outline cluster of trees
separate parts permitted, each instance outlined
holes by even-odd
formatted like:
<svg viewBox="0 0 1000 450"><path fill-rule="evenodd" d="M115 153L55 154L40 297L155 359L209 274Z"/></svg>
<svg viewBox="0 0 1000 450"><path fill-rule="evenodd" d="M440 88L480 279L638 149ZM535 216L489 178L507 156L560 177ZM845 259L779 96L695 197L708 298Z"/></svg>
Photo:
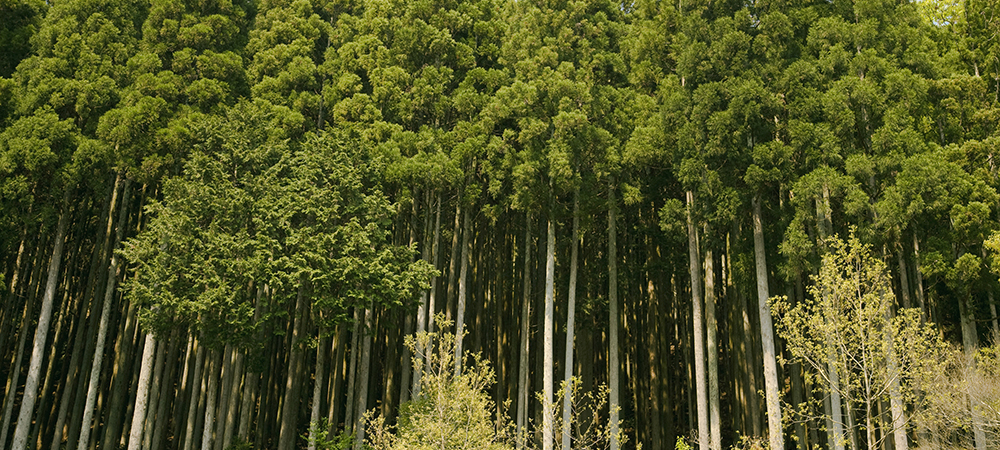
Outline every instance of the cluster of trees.
<svg viewBox="0 0 1000 450"><path fill-rule="evenodd" d="M404 335L435 331L436 312L455 322L454 363L474 351L493 362L497 383L488 387L496 417L509 405L518 447L571 448L575 432L554 416L555 391L574 376L584 392L608 385L609 447L618 450L620 433L647 449L671 448L678 436L694 436L702 448L720 449L747 436L767 436L771 449L881 445L896 450L930 440L915 418L928 392L892 389L868 403L838 379L859 372L834 348L820 365L801 364L807 346L775 337L768 299L777 294L818 318L826 294L820 269L831 236L854 232L891 271L872 298L891 299L883 314L936 324L940 338L962 346L970 359L997 325L1000 211L1000 3L869 0L615 2L595 0L260 0L3 0L0 4L0 291L0 378L4 384L0 448L222 450L238 443L283 450L305 446L310 423L325 423L362 441L364 412L373 409L390 425L423 384L410 361L427 350L403 345ZM996 437L980 402L943 437L969 440L982 450Z"/></svg>

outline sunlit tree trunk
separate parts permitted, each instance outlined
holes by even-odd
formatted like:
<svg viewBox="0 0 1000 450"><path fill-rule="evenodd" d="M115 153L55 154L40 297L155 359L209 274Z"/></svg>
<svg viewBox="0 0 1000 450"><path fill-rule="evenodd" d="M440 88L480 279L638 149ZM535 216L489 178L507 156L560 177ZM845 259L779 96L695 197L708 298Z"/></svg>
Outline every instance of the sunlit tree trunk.
<svg viewBox="0 0 1000 450"><path fill-rule="evenodd" d="M521 314L520 354L519 361L516 429L516 443L518 450L523 449L525 445L525 439L527 432L527 408L529 400L528 389L529 378L528 374L529 350L531 279L532 266L531 261L531 246L532 240L531 236L532 220L531 215L529 211L526 215L524 268L523 299Z"/></svg>
<svg viewBox="0 0 1000 450"><path fill-rule="evenodd" d="M695 403L697 411L698 442L700 450L708 450L710 437L708 404L705 367L704 329L702 307L701 264L698 233L693 218L694 199L692 191L686 191L687 207L687 220L689 259L689 270L691 283L692 303L692 313L694 348Z"/></svg>
<svg viewBox="0 0 1000 450"><path fill-rule="evenodd" d="M619 347L619 337L618 333L619 321L619 308L617 294L617 245L616 240L617 236L616 225L617 204L615 198L615 180L612 176L609 181L608 194L608 254L609 292L608 296L609 308L609 375L610 393L609 406L611 410L610 417L611 450L616 450L620 449L619 434L619 411L620 407L619 380L619 372L620 368L618 351Z"/></svg>
<svg viewBox="0 0 1000 450"><path fill-rule="evenodd" d="M33 346L19 415L12 441L12 449L23 449L27 447L31 422L38 393L39 377L41 373L41 367L45 352L55 295L58 284L68 222L70 214L70 193L68 188L64 194L49 264L44 294L42 298L41 308L37 323Z"/></svg>
<svg viewBox="0 0 1000 450"><path fill-rule="evenodd" d="M555 223L550 210L550 216L547 222L546 260L545 301L544 307L543 334L543 417L542 438L543 450L551 450L554 444L553 415L552 407L553 401L553 386L554 376L553 372L554 354L553 348L554 338L554 285L555 263Z"/></svg>
<svg viewBox="0 0 1000 450"><path fill-rule="evenodd" d="M576 294L577 285L579 230L579 187L574 193L573 216L573 225L571 243L570 268L568 294L567 328L566 335L564 373L564 389L562 427L562 450L570 450L572 433L571 421L572 405L571 386L573 374L574 354Z"/></svg>
<svg viewBox="0 0 1000 450"><path fill-rule="evenodd" d="M465 332L465 315L468 280L468 273L469 261L471 257L470 245L471 239L471 218L467 207L463 209L463 226L461 256L461 264L457 304L456 321L455 358L455 375L461 374L461 369L463 350L463 339Z"/></svg>
<svg viewBox="0 0 1000 450"><path fill-rule="evenodd" d="M354 450L361 450L364 441L365 431L363 426L364 414L367 408L367 400L369 377L369 371L371 355L372 331L372 305L365 309L365 320L362 340L363 340L359 374L358 398L354 420L355 434Z"/></svg>
<svg viewBox="0 0 1000 450"><path fill-rule="evenodd" d="M303 352L300 348L301 340L303 336L306 317L305 300L305 280L300 280L295 308L295 314L289 351L288 366L284 395L282 403L278 450L291 450L295 447L298 436L297 427L299 408L299 393L301 384L300 367Z"/></svg>
<svg viewBox="0 0 1000 450"><path fill-rule="evenodd" d="M147 332L145 335L139 378L128 441L128 450L140 450L142 447L142 438L143 436L149 390L156 348L156 340L151 332Z"/></svg>
<svg viewBox="0 0 1000 450"><path fill-rule="evenodd" d="M721 450L721 428L718 359L716 305L714 263L714 251L709 247L705 252L705 289L704 293L705 297L706 350L708 383L709 429L709 445L712 450ZM706 236L708 231L706 226Z"/></svg>
<svg viewBox="0 0 1000 450"><path fill-rule="evenodd" d="M760 202L759 196L753 196L753 231L758 300L758 311L762 344L765 388L765 400L767 408L769 441L771 450L784 450L783 434L781 425L782 417L780 406L779 387L775 355L772 317L768 306L769 292L765 245L764 241Z"/></svg>

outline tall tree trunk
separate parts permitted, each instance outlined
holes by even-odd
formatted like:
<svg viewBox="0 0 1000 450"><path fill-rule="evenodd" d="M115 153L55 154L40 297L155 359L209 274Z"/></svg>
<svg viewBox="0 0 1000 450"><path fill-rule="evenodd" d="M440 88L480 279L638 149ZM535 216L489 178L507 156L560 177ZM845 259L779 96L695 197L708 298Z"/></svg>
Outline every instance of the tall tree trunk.
<svg viewBox="0 0 1000 450"><path fill-rule="evenodd" d="M710 437L709 424L708 399L706 382L703 314L702 307L701 264L698 233L693 218L694 200L693 191L687 191L687 221L689 256L689 271L691 280L693 336L694 344L695 388L697 415L698 441L700 450L709 450Z"/></svg>
<svg viewBox="0 0 1000 450"><path fill-rule="evenodd" d="M147 404L145 418L142 427L143 429L141 443L142 441L141 449L148 450L151 448L151 444L153 437L153 432L157 423L157 411L161 403L167 402L159 398L160 388L163 384L163 371L166 357L168 352L165 347L172 344L172 340L168 340L167 342L159 341L154 353L155 359L148 389Z"/></svg>
<svg viewBox="0 0 1000 450"><path fill-rule="evenodd" d="M322 389L325 378L326 355L329 351L327 339L321 335L317 346L316 359L316 369L313 388L310 421L310 434L314 427L319 428L320 412L320 405L322 397ZM310 439L308 445L308 450L316 450L315 440Z"/></svg>
<svg viewBox="0 0 1000 450"><path fill-rule="evenodd" d="M197 420L197 412L202 391L201 387L205 378L203 374L205 362L205 348L198 340L193 340L192 349L195 353L195 362L193 374L190 382L188 407L183 445L183 450L191 450L195 447L194 443L195 437L195 424Z"/></svg>
<svg viewBox="0 0 1000 450"><path fill-rule="evenodd" d="M436 276L432 276L430 282L430 291L423 321L418 319L418 332L433 332L433 327L437 293L437 283ZM436 197L434 227L431 245L431 263L436 270L438 268L441 212L441 205L442 201L440 192ZM416 398L420 393L422 374L422 370L418 370L413 374L412 385L412 395ZM423 368L427 363L425 349L418 347L418 351L424 355L424 359Z"/></svg>
<svg viewBox="0 0 1000 450"><path fill-rule="evenodd" d="M831 339L828 343L828 361L827 365L830 393L830 428L832 428L830 439L833 450L844 450L844 433L843 408L841 396L840 376L837 363L839 354ZM821 197L816 199L818 228L821 249L826 247L826 240L830 235L832 226L829 187L824 183ZM825 297L829 295L825 291L821 294Z"/></svg>
<svg viewBox="0 0 1000 450"><path fill-rule="evenodd" d="M913 244L916 279L916 294L918 306L920 309L922 322L926 322L928 312L924 294L922 272L920 266L920 256L919 243L916 228L913 231Z"/></svg>
<svg viewBox="0 0 1000 450"><path fill-rule="evenodd" d="M3 416L0 426L0 448L4 448L7 441L8 430L12 417L15 400L16 395L12 395L16 392L22 370L23 357L26 344L26 340L30 329L29 324L33 320L35 306L37 302L33 301L34 299L30 297L26 299L17 342L14 360L11 366L6 386ZM36 251L35 259L36 273L32 278L37 278L37 272L42 265L39 260L41 253L41 240L39 241L39 247Z"/></svg>
<svg viewBox="0 0 1000 450"><path fill-rule="evenodd" d="M166 357L167 364L164 383L160 387L159 401L157 405L156 416L158 420L153 426L151 450L161 450L166 441L166 435L170 417L171 408L180 408L184 403L178 402L175 393L175 383L181 344L180 332L174 331L170 339L169 350Z"/></svg>
<svg viewBox="0 0 1000 450"><path fill-rule="evenodd" d="M228 403L224 420L224 424L222 436L222 440L224 444L223 448L227 448L235 443L233 441L233 436L237 424L240 404L240 395L244 390L241 386L243 377L244 367L244 355L238 348L234 347L232 353L234 361L232 367L232 373L229 390L227 397Z"/></svg>
<svg viewBox="0 0 1000 450"><path fill-rule="evenodd" d="M779 386L774 345L773 327L771 314L768 306L769 292L766 256L759 195L755 195L753 199L753 230L758 302L758 311L762 344L765 388L765 398L768 420L769 441L771 450L784 450L783 434L781 425L782 417L780 407Z"/></svg>
<svg viewBox="0 0 1000 450"><path fill-rule="evenodd" d="M554 208L550 208L550 216L547 222L546 271L544 315L543 326L543 405L543 421L542 436L543 450L551 450L554 444L553 421L553 373L554 353L553 349L554 337L554 285L555 263L555 222L551 215Z"/></svg>
<svg viewBox="0 0 1000 450"><path fill-rule="evenodd" d="M26 448L34 408L38 393L38 385L42 362L45 353L56 288L58 284L68 221L70 204L70 188L64 194L49 264L46 285L36 329L30 362L19 415L12 442L12 449L22 449Z"/></svg>
<svg viewBox="0 0 1000 450"><path fill-rule="evenodd" d="M207 388L207 396L204 411L204 418L202 430L201 450L211 450L214 437L217 403L218 383L221 376L221 370L222 360L225 355L217 350L209 350L209 360L206 364L206 375L208 383Z"/></svg>
<svg viewBox="0 0 1000 450"><path fill-rule="evenodd" d="M462 359L464 334L465 334L464 326L468 279L468 269L470 256L471 220L470 215L467 207L463 209L463 230L461 254L461 264L457 304L456 323L455 356L455 375L461 374Z"/></svg>
<svg viewBox="0 0 1000 450"><path fill-rule="evenodd" d="M518 450L524 449L527 431L527 408L529 400L528 389L529 378L528 373L530 340L529 336L530 326L531 271L532 273L531 250L532 240L531 236L532 220L530 210L526 215L525 238L525 264L524 268L523 297L521 316L521 326L517 403L516 436L516 445Z"/></svg>
<svg viewBox="0 0 1000 450"><path fill-rule="evenodd" d="M361 333L366 332L362 327L362 320L364 320L364 316L362 316L362 309L356 307L354 311L354 323L352 337L350 364L348 369L347 392L347 399L345 405L345 420L344 424L345 432L353 432L354 422L355 401L357 390L357 371L360 358L360 350L362 343Z"/></svg>
<svg viewBox="0 0 1000 450"><path fill-rule="evenodd" d="M118 212L118 218L114 228L114 237L111 245L110 260L100 319L89 379L86 401L84 407L80 437L78 441L78 450L86 450L89 446L89 439L92 426L94 407L97 397L97 393L103 360L111 309L114 298L119 269L119 257L114 251L122 240L128 211L128 205L130 197L131 182L126 178L122 179L123 189L122 200ZM114 209L116 190L111 200Z"/></svg>
<svg viewBox="0 0 1000 450"><path fill-rule="evenodd" d="M714 275L714 253L710 246L705 252L705 289L704 293L705 297L706 350L708 383L709 419L709 427L710 431L709 446L714 450L721 450L721 422L718 365L717 321L716 316L716 301ZM706 236L710 232L706 226Z"/></svg>
<svg viewBox="0 0 1000 450"><path fill-rule="evenodd" d="M369 383L369 370L371 357L372 331L372 305L365 309L365 320L362 341L363 339L362 352L359 371L359 377L358 398L354 420L355 434L354 450L361 450L365 435L364 425L365 413L367 409L367 402ZM349 404L348 407L353 406Z"/></svg>
<svg viewBox="0 0 1000 450"><path fill-rule="evenodd" d="M299 284L294 311L295 317L293 323L291 342L289 349L289 358L284 397L282 403L278 450L294 450L298 436L297 429L299 406L299 392L301 384L301 379L299 375L302 355L302 351L299 347L303 332L305 318L305 280L301 279Z"/></svg>
<svg viewBox="0 0 1000 450"><path fill-rule="evenodd" d="M148 332L145 336L137 391L128 443L128 450L140 450L142 447L142 442L149 390L150 382L153 369L156 346L156 341L152 333Z"/></svg>
<svg viewBox="0 0 1000 450"><path fill-rule="evenodd" d="M347 332L346 324L337 324L337 334L333 344L336 351L334 359L334 372L331 381L331 385L328 396L329 398L329 408L327 418L331 430L336 430L339 422L339 414L340 408L338 404L338 399L340 395L343 376L344 367L347 363L345 360Z"/></svg>
<svg viewBox="0 0 1000 450"><path fill-rule="evenodd" d="M577 282L578 262L579 225L579 187L574 193L573 217L568 295L567 325L565 351L564 376L564 387L562 431L562 450L571 450L571 443L572 429L571 425L572 401L572 383L574 358L575 320L575 310Z"/></svg>
<svg viewBox="0 0 1000 450"><path fill-rule="evenodd" d="M618 330L620 317L617 293L617 239L616 223L617 205L615 197L615 180L613 176L609 179L608 194L608 277L609 327L609 364L608 369L609 373L610 397L609 401L610 415L611 450L616 450L620 449L619 428L619 410L621 405L619 391L619 374L620 368L618 351L619 347L619 339Z"/></svg>

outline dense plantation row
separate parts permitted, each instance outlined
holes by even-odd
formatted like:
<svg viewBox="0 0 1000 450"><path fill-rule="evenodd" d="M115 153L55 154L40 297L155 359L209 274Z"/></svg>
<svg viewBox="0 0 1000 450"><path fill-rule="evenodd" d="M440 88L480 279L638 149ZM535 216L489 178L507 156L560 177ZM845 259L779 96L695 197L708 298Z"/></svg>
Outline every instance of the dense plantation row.
<svg viewBox="0 0 1000 450"><path fill-rule="evenodd" d="M419 340L406 347L403 336L437 329L433 317L455 323L454 355L482 354L495 373L474 364L470 381L491 397L461 397L514 424L499 447L582 448L580 428L563 435L560 384L576 376L581 392L608 393L591 419L607 427L601 446L670 450L680 438L703 449L756 445L779 448L994 448L1000 440L1000 355L997 351L1000 245L1000 1L867 0L614 2L597 0L3 0L0 10L0 381L4 383L0 449L144 450L315 449L316 430L359 448L366 410L392 424L422 386L440 386L451 378L412 369L412 351L428 356ZM870 289L851 307L843 279L866 280Z"/></svg>

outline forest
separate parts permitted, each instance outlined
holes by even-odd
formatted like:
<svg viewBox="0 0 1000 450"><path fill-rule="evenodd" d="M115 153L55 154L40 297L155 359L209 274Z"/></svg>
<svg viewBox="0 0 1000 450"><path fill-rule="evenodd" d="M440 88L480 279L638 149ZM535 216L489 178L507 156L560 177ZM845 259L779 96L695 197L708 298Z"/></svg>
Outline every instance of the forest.
<svg viewBox="0 0 1000 450"><path fill-rule="evenodd" d="M119 0L0 0L0 384L0 450L498 449L988 449L1000 446L1000 0Z"/></svg>

